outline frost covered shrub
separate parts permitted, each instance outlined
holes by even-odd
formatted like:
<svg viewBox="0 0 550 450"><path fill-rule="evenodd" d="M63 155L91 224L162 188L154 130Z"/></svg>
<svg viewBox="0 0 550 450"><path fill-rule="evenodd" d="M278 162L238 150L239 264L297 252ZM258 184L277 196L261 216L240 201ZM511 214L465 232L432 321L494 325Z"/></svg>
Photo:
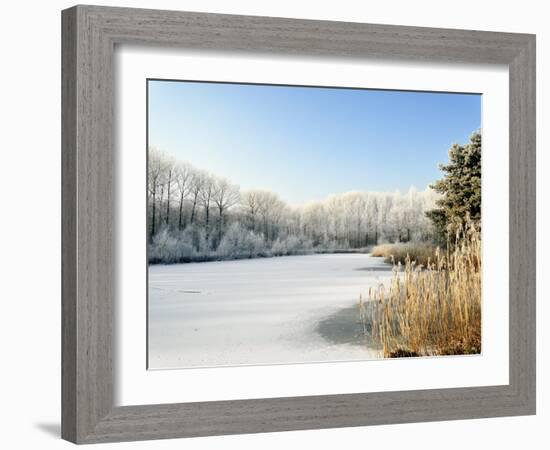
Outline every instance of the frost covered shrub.
<svg viewBox="0 0 550 450"><path fill-rule="evenodd" d="M178 239L183 242L190 246L193 250L193 258L198 260L203 259L209 256L209 251L210 251L207 239L205 230L196 226L192 224L186 227L183 231L179 233Z"/></svg>
<svg viewBox="0 0 550 450"><path fill-rule="evenodd" d="M272 254L276 256L281 256L289 254L287 253L286 242L287 238L283 239L279 238L273 243L271 250Z"/></svg>
<svg viewBox="0 0 550 450"><path fill-rule="evenodd" d="M168 228L162 228L153 238L152 242L149 247L149 262L168 263L180 262L186 260L190 260L193 254L193 247L188 243L177 238L179 237L173 235Z"/></svg>
<svg viewBox="0 0 550 450"><path fill-rule="evenodd" d="M206 238L205 231L192 225L180 232L174 231L167 227L161 228L157 234L153 237L149 247L149 263L162 263L166 264L183 262L202 261L208 260L210 256L208 243Z"/></svg>
<svg viewBox="0 0 550 450"><path fill-rule="evenodd" d="M334 240L329 240L331 241L327 241L324 245L324 249L329 252L332 252L337 250L338 249L339 249L338 243Z"/></svg>
<svg viewBox="0 0 550 450"><path fill-rule="evenodd" d="M168 262L173 262L169 260L174 258L173 251L177 243L177 241L174 237L170 236L168 229L163 229L154 236L151 243L149 247L149 261Z"/></svg>
<svg viewBox="0 0 550 450"><path fill-rule="evenodd" d="M228 229L221 240L216 253L220 258L227 259L252 258L260 256L266 253L266 251L263 238L252 231L248 230L239 223L233 223Z"/></svg>
<svg viewBox="0 0 550 450"><path fill-rule="evenodd" d="M304 237L300 238L300 247L299 251L307 253L311 253L314 249L313 242L312 240Z"/></svg>
<svg viewBox="0 0 550 450"><path fill-rule="evenodd" d="M230 260L248 258L297 255L345 251L349 246L347 242L338 242L334 240L325 240L315 246L312 240L303 235L288 235L280 236L271 244L264 239L263 234L254 232L239 222L233 222L223 233L217 248L214 248L213 241L207 239L206 230L200 226L193 224L188 226L182 231L165 226L160 229L153 237L149 247L149 264L162 264L196 262L219 260Z"/></svg>
<svg viewBox="0 0 550 450"><path fill-rule="evenodd" d="M284 238L283 239L279 238L274 242L271 250L272 254L276 256L295 255L308 253L313 251L313 245L311 240L296 236L292 235Z"/></svg>
<svg viewBox="0 0 550 450"><path fill-rule="evenodd" d="M350 247L348 241L339 242L335 240L327 240L318 246L314 247L314 250L318 252L332 253L342 251L347 251Z"/></svg>

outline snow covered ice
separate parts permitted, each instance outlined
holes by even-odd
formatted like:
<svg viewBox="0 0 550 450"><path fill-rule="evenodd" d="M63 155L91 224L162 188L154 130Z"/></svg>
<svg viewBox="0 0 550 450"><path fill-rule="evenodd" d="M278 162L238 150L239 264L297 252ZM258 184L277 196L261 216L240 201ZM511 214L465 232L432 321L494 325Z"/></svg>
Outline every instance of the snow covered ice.
<svg viewBox="0 0 550 450"><path fill-rule="evenodd" d="M319 332L319 323L323 323L328 330L340 326L338 322L332 324L331 317L347 308L356 307L360 296L367 297L369 288L387 282L391 276L391 267L380 259L364 254L327 254L319 255L295 256L229 261L149 266L148 341L149 369L192 367L362 360L381 357L379 352L364 345L333 340ZM335 329L336 334L342 334L342 330Z"/></svg>

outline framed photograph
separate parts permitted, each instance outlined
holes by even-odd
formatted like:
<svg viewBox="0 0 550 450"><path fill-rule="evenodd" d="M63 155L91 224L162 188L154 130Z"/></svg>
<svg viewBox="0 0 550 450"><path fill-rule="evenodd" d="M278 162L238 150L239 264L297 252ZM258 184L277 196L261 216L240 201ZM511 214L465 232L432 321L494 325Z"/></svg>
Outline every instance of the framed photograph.
<svg viewBox="0 0 550 450"><path fill-rule="evenodd" d="M62 436L71 442L90 443L535 414L535 39L534 35L88 6L76 6L62 12L63 149Z"/></svg>

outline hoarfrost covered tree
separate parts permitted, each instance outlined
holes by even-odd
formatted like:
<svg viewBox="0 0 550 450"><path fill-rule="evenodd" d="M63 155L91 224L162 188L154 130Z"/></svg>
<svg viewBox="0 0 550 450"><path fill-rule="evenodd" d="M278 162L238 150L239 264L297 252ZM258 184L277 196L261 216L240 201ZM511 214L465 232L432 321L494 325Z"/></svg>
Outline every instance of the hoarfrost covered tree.
<svg viewBox="0 0 550 450"><path fill-rule="evenodd" d="M267 243L270 239L275 223L279 216L284 206L280 199L276 194L269 191L261 190L256 191L258 206L259 204L258 211L262 220L264 237Z"/></svg>
<svg viewBox="0 0 550 450"><path fill-rule="evenodd" d="M374 193L370 193L367 198L366 210L367 232L365 237L367 244L370 242L369 237L369 232L372 239L372 242L377 243L379 234L379 205L378 194Z"/></svg>
<svg viewBox="0 0 550 450"><path fill-rule="evenodd" d="M147 188L148 198L148 211L151 211L152 218L149 221L150 235L151 239L155 235L156 229L155 230L156 212L156 206L158 182L160 175L160 152L155 148L150 146L148 154L148 166L147 168L148 172L147 177L148 184Z"/></svg>
<svg viewBox="0 0 550 450"><path fill-rule="evenodd" d="M163 178L166 184L167 199L165 219L165 223L169 226L170 212L170 204L173 192L172 187L174 183L175 161L175 159L171 157L166 157L164 161L164 165L163 169L164 173L164 177Z"/></svg>
<svg viewBox="0 0 550 450"><path fill-rule="evenodd" d="M211 210L215 193L215 178L210 174L205 173L202 178L202 185L201 190L199 194L200 201L203 207L205 224L205 229L207 241L209 240L210 232L210 218Z"/></svg>
<svg viewBox="0 0 550 450"><path fill-rule="evenodd" d="M201 171L195 171L192 173L191 182L190 192L191 202L191 210L190 223L193 224L195 223L197 205L199 201L203 186L205 174Z"/></svg>
<svg viewBox="0 0 550 450"><path fill-rule="evenodd" d="M239 186L231 184L226 178L218 178L214 180L214 187L213 200L216 206L218 213L218 239L221 241L223 235L224 221L224 216L229 209L239 203L240 197Z"/></svg>
<svg viewBox="0 0 550 450"><path fill-rule="evenodd" d="M332 195L328 197L326 203L326 207L328 218L330 234L330 238L338 243L340 242L342 230L341 229L342 212L343 210L342 203L339 195Z"/></svg>
<svg viewBox="0 0 550 450"><path fill-rule="evenodd" d="M167 189L170 194L170 188L166 185L171 183L171 175L174 163L174 159L165 153L160 151L154 147L149 147L148 174L148 201L152 215L150 222L150 236L152 237L158 228L157 221L162 221L162 203L164 199L164 193Z"/></svg>
<svg viewBox="0 0 550 450"><path fill-rule="evenodd" d="M354 246L358 248L366 244L363 237L366 232L366 198L366 194L361 192L355 192L350 199L353 216L354 225L355 229Z"/></svg>
<svg viewBox="0 0 550 450"><path fill-rule="evenodd" d="M405 205L404 218L405 240L408 241L412 240L416 236L417 236L422 226L423 211L420 197L416 189L413 185L406 194Z"/></svg>
<svg viewBox="0 0 550 450"><path fill-rule="evenodd" d="M440 194L429 188L421 192L411 188L406 194L356 191L331 195L327 199L300 206L289 206L274 193L266 190L251 190L241 193L238 186L229 180L200 170L185 162L179 162L152 147L149 151L148 178L148 214L151 262L178 262L280 255L289 255L363 248L381 242L393 242L432 239L432 226L424 212L434 208Z"/></svg>
<svg viewBox="0 0 550 450"><path fill-rule="evenodd" d="M175 175L178 191L179 200L178 217L178 227L181 231L186 225L184 217L184 212L183 208L185 200L191 191L192 187L193 174L192 168L188 163L184 162L179 162L176 167Z"/></svg>
<svg viewBox="0 0 550 450"><path fill-rule="evenodd" d="M320 202L312 202L305 205L302 210L303 234L313 241L314 245L318 245L326 242L326 226L325 224L327 217L324 205Z"/></svg>
<svg viewBox="0 0 550 450"><path fill-rule="evenodd" d="M248 225L252 231L256 231L257 219L259 214L260 204L259 197L261 195L259 191L252 190L245 192L242 196L242 206L245 215L247 219Z"/></svg>

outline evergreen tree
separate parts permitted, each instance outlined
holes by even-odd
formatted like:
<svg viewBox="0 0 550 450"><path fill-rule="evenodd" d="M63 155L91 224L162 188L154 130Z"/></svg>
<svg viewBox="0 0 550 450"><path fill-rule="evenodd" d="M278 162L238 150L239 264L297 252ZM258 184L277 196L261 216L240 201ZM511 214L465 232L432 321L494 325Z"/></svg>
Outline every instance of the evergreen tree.
<svg viewBox="0 0 550 450"><path fill-rule="evenodd" d="M433 223L439 238L445 240L447 233L454 233L468 218L479 226L481 218L481 134L478 130L471 135L469 143L463 146L455 144L449 149L449 163L440 165L440 169L444 172L445 176L429 187L443 195L437 202L437 208L426 213Z"/></svg>

